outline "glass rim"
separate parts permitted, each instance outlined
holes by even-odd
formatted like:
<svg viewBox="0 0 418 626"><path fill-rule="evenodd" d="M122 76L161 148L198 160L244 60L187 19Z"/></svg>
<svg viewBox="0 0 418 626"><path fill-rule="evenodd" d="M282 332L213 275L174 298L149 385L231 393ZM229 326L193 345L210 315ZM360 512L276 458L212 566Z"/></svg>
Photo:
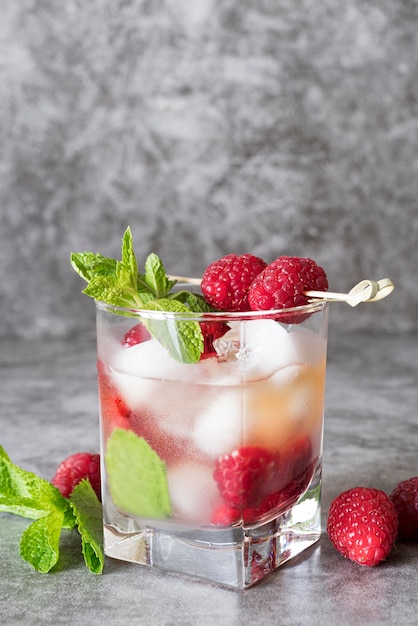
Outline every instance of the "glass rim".
<svg viewBox="0 0 418 626"><path fill-rule="evenodd" d="M249 311L234 311L228 312L222 311L200 312L183 312L159 311L126 307L107 303L99 300L94 300L97 309L118 315L148 319L161 320L194 321L228 321L247 320L265 318L269 319L290 317L293 315L310 315L328 308L329 303L325 301L319 300L300 306L286 308L276 309Z"/></svg>

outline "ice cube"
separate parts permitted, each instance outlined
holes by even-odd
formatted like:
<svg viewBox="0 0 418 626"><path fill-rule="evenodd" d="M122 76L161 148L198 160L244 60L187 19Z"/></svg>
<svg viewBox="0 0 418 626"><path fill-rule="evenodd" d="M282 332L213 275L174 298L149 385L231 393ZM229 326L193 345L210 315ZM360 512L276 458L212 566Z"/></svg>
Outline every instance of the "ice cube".
<svg viewBox="0 0 418 626"><path fill-rule="evenodd" d="M185 382L200 382L204 383L218 374L216 367L217 363L215 359L205 359L192 364L188 363L183 363L173 358L168 350L157 341L152 339L127 348L120 349L114 357L112 364L114 369L124 373L143 378L151 378L161 380L177 380Z"/></svg>
<svg viewBox="0 0 418 626"><path fill-rule="evenodd" d="M326 339L308 330L301 328L295 330L294 328L289 334L289 338L292 343L293 363L297 363L303 365L307 365L311 367L315 366L326 358L327 344Z"/></svg>
<svg viewBox="0 0 418 626"><path fill-rule="evenodd" d="M228 372L229 380L243 381L252 382L267 379L284 367L295 364L306 364L313 365L324 356L326 348L325 340L306 330L300 331L288 332L285 327L273 320L246 320L232 325L231 329L221 338L214 342L215 349L221 359L229 364Z"/></svg>
<svg viewBox="0 0 418 626"><path fill-rule="evenodd" d="M242 436L243 408L243 393L239 389L223 391L209 407L197 417L193 434L193 441L200 450L209 455L215 457L226 453L239 445Z"/></svg>
<svg viewBox="0 0 418 626"><path fill-rule="evenodd" d="M149 399L155 396L158 388L159 380L163 375L169 372L171 363L167 361L168 352L154 340L150 340L125 348L121 346L114 356L111 364L112 378L127 406L134 411L141 407L147 406Z"/></svg>
<svg viewBox="0 0 418 626"><path fill-rule="evenodd" d="M184 463L175 466L168 469L167 476L171 501L175 517L198 523L209 523L211 514L219 498L217 486L213 478L213 471L211 467L202 464L194 463Z"/></svg>
<svg viewBox="0 0 418 626"><path fill-rule="evenodd" d="M176 370L181 364L174 360L169 353L160 343L155 340L149 340L127 348L121 348L115 355L111 365L116 371L140 378L150 378L159 379L172 378Z"/></svg>
<svg viewBox="0 0 418 626"><path fill-rule="evenodd" d="M155 396L159 385L158 381L152 379L140 378L111 369L111 377L113 382L117 388L122 398L130 410L134 411L149 404L151 398Z"/></svg>
<svg viewBox="0 0 418 626"><path fill-rule="evenodd" d="M255 381L270 377L280 366L281 361L280 346L286 339L287 334L284 328L272 320L251 320L237 323L221 338L214 342L215 348L221 359L234 366L234 370L230 369L230 374L234 371L238 381Z"/></svg>
<svg viewBox="0 0 418 626"><path fill-rule="evenodd" d="M114 356L112 364L112 377L123 398L132 411L154 399L160 391L161 381L174 380L186 380L193 377L192 368L196 366L179 363L171 357L167 349L155 340L149 340L127 348L120 348Z"/></svg>

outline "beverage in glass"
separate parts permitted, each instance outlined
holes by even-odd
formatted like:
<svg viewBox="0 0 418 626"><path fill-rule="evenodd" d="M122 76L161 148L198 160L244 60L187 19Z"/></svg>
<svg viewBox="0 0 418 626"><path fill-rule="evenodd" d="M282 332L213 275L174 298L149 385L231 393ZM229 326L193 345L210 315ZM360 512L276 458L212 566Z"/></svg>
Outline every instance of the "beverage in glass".
<svg viewBox="0 0 418 626"><path fill-rule="evenodd" d="M194 577L233 589L244 589L264 578L284 563L318 541L321 532L320 519L321 469L328 307L323 301L287 310L237 313L181 313L127 309L96 301L105 553L109 556ZM177 334L190 330L190 323L199 324L208 343L198 363L184 362Z"/></svg>

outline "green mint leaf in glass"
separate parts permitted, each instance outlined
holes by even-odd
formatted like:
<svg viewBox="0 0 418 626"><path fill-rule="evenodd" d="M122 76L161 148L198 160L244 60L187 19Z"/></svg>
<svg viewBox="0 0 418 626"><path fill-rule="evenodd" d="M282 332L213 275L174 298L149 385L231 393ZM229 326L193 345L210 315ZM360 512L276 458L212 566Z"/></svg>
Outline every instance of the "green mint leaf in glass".
<svg viewBox="0 0 418 626"><path fill-rule="evenodd" d="M82 551L85 562L90 571L97 574L101 574L103 570L104 566L103 537L102 516L102 507L89 481L83 479L74 489L70 497L70 503L73 509L78 530L81 536L82 544Z"/></svg>
<svg viewBox="0 0 418 626"><path fill-rule="evenodd" d="M173 315L173 318L162 318L164 319L152 318L143 320L144 324L153 337L159 341L164 347L168 349L172 357L182 363L190 364L195 363L199 360L204 347L204 343L202 331L199 323L190 319L184 320L175 319ZM166 298L154 301L150 301L144 308L151 311L169 312L190 315L190 309L179 301Z"/></svg>
<svg viewBox="0 0 418 626"><path fill-rule="evenodd" d="M108 440L105 460L109 490L114 504L121 512L146 518L165 518L171 516L171 510L165 464L143 438L138 437L135 433L121 429L115 429Z"/></svg>
<svg viewBox="0 0 418 626"><path fill-rule="evenodd" d="M20 543L20 556L37 570L43 573L48 573L57 562L59 557L59 544L61 531L63 524L63 512L53 508L48 514L38 519L27 528L22 535Z"/></svg>

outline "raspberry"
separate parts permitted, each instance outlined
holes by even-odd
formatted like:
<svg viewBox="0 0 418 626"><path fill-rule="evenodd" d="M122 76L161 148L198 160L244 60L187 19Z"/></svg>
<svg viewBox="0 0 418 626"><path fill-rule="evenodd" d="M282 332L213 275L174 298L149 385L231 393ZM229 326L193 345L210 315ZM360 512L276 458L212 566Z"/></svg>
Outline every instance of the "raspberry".
<svg viewBox="0 0 418 626"><path fill-rule="evenodd" d="M264 448L256 446L243 446L230 453L218 458L215 463L214 478L225 504L232 507L254 508L258 506L266 494L271 493L273 481L277 478L278 466L278 460L276 455Z"/></svg>
<svg viewBox="0 0 418 626"><path fill-rule="evenodd" d="M124 336L122 341L122 345L127 348L149 340L151 336L147 329L142 323L138 323L129 330Z"/></svg>
<svg viewBox="0 0 418 626"><path fill-rule="evenodd" d="M312 467L310 467L302 474L300 474L298 479L287 484L283 489L265 496L257 507L240 509L236 506L230 506L224 503L217 506L214 511L211 518L211 523L220 526L229 526L242 520L245 524L254 523L272 512L278 513L279 510L283 511L294 505L308 485L312 475Z"/></svg>
<svg viewBox="0 0 418 626"><path fill-rule="evenodd" d="M54 486L58 488L61 493L64 497L69 497L76 486L82 479L88 479L98 498L101 499L100 476L100 455L87 452L81 452L69 456L60 464L51 482Z"/></svg>
<svg viewBox="0 0 418 626"><path fill-rule="evenodd" d="M240 521L241 514L240 509L235 507L231 507L223 503L216 507L211 517L211 524L226 527L231 525Z"/></svg>
<svg viewBox="0 0 418 626"><path fill-rule="evenodd" d="M325 291L329 288L325 272L316 262L309 258L281 256L265 268L254 280L248 292L248 302L251 309L256 310L284 309L308 304L308 297L304 295L304 291L313 290Z"/></svg>
<svg viewBox="0 0 418 626"><path fill-rule="evenodd" d="M399 524L398 535L399 539L410 540L418 540L418 477L413 477L399 483L389 496L397 511L399 520Z"/></svg>
<svg viewBox="0 0 418 626"><path fill-rule="evenodd" d="M331 504L327 525L328 534L332 544L343 556L361 565L368 566L375 566L388 556L396 538L398 529L398 516L394 505L388 496L381 490L363 487L357 487L348 490L339 495Z"/></svg>
<svg viewBox="0 0 418 626"><path fill-rule="evenodd" d="M202 278L201 287L202 291L207 302L213 307L222 311L246 311L250 310L247 297L248 290L255 277L267 267L265 261L250 254L244 254L240 257L235 254L229 254L210 264L205 270Z"/></svg>

